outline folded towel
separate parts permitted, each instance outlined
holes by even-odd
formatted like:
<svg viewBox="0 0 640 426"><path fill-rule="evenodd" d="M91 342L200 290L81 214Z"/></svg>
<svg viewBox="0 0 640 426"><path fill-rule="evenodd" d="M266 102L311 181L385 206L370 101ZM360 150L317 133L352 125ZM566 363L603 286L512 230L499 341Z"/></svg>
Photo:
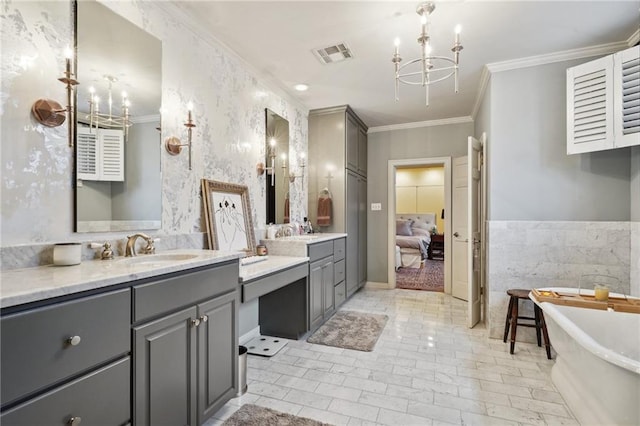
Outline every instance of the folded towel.
<svg viewBox="0 0 640 426"><path fill-rule="evenodd" d="M318 199L317 218L317 226L330 226L331 224L332 202L331 198L327 197Z"/></svg>
<svg viewBox="0 0 640 426"><path fill-rule="evenodd" d="M284 204L284 218L283 222L285 223L289 223L290 221L290 202L289 198L286 198Z"/></svg>

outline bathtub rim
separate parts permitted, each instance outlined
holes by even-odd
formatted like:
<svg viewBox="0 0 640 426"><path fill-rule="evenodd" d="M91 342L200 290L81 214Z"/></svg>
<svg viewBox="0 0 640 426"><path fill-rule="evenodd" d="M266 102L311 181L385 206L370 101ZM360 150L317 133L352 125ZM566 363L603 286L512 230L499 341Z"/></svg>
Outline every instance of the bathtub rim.
<svg viewBox="0 0 640 426"><path fill-rule="evenodd" d="M562 313L560 309L590 309L563 305L558 305L548 302L539 302L534 299L531 293L529 295L530 299L542 309L545 315L550 317L572 338L587 350L603 360L640 375L640 361L635 360L624 356L614 350L604 347ZM565 288L549 287L540 289L549 291L578 293L578 288ZM611 311L598 311L614 315L637 315L639 314ZM627 297L636 299L635 297L627 296ZM582 292L586 292L583 288Z"/></svg>

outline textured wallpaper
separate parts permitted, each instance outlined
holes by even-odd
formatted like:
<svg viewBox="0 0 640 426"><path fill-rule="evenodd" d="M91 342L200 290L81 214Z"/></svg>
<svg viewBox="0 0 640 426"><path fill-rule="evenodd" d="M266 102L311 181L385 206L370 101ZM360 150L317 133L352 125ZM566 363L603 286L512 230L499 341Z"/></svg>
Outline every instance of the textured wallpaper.
<svg viewBox="0 0 640 426"><path fill-rule="evenodd" d="M265 119L264 109L269 108L287 119L290 125L290 159L307 152L307 111L282 91L273 88L248 65L210 38L195 33L156 3L125 1L103 2L110 8L163 41L162 100L163 105L162 140L170 136L186 137L184 125L188 102L193 102L196 127L193 133L193 169L189 172L186 152L175 158L162 150L162 230L157 233L172 235L203 232L199 190L201 177L248 185L254 225L261 226L266 221L264 184L266 176L258 177L255 170L256 163L264 157ZM53 98L63 103L65 96L63 85L57 81L64 68L64 48L72 43L71 2L33 2L3 1L0 111L2 128L1 185L2 214L0 246L92 239L92 235L73 234L73 175L72 148L67 147L67 125L52 129L41 126L30 115L31 104L38 98ZM290 190L292 220L301 220L306 214L306 178L303 185L298 178Z"/></svg>

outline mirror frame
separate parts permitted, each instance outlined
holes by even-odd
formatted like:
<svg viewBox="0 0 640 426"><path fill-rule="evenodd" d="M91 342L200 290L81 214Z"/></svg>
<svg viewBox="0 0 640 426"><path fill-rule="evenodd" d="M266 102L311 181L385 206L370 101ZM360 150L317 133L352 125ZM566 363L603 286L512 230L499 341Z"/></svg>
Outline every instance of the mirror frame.
<svg viewBox="0 0 640 426"><path fill-rule="evenodd" d="M209 249L228 251L244 251L253 254L256 249L255 233L252 220L252 211L250 203L248 186L244 185L201 179L201 186ZM223 241L220 236L225 235L225 228L235 225L238 232L237 226L243 224L244 228L239 231L245 235L241 242L245 246L242 248L233 248L233 242ZM224 199L225 203L231 201L232 209L237 209L236 203L242 210L234 212L235 217L226 216L220 219L216 217L222 208L227 208L228 206L223 207L221 198L231 198L229 200ZM217 209L215 203L220 204ZM240 215L241 219L236 216Z"/></svg>

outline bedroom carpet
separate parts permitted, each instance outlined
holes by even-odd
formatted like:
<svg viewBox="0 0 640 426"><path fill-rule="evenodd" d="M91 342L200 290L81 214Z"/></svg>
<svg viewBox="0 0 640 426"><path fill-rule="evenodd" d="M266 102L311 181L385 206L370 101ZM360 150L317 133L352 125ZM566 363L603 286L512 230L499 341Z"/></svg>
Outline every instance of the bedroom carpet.
<svg viewBox="0 0 640 426"><path fill-rule="evenodd" d="M405 289L444 292L444 262L437 260L430 260L426 259L424 268L399 268L396 274L396 287Z"/></svg>
<svg viewBox="0 0 640 426"><path fill-rule="evenodd" d="M301 417L267 408L251 404L245 404L221 425L224 426L323 426L328 424L307 418Z"/></svg>
<svg viewBox="0 0 640 426"><path fill-rule="evenodd" d="M383 330L388 319L386 315L371 314L349 311L338 311L311 336L307 340L307 342L322 345L362 351L372 351L379 337Z"/></svg>

